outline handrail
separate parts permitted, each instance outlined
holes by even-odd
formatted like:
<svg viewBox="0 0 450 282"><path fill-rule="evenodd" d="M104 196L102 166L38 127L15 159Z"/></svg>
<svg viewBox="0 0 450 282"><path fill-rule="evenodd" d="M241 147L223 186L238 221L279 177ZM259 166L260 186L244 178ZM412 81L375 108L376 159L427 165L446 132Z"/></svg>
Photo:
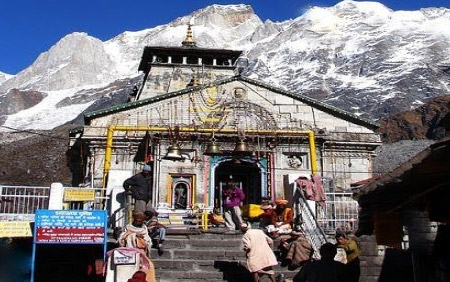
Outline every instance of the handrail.
<svg viewBox="0 0 450 282"><path fill-rule="evenodd" d="M297 188L294 195L294 202L296 205L296 212L295 216L301 218L302 222L300 228L311 243L314 250L313 257L317 259L320 258L319 252L320 248L324 243L328 242L326 235L320 226L319 222L318 222L314 213L311 209L303 195Z"/></svg>

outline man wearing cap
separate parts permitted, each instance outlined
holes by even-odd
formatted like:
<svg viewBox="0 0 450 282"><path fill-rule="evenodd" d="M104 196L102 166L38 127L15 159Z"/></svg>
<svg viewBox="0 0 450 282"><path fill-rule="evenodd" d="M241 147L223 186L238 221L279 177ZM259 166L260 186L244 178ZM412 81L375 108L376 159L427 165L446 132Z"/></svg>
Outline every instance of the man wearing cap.
<svg viewBox="0 0 450 282"><path fill-rule="evenodd" d="M134 213L144 213L145 211L149 211L152 207L151 199L152 197L152 189L151 166L147 164L145 164L141 172L129 178L124 181L123 186L126 191L130 191L135 201L135 206Z"/></svg>

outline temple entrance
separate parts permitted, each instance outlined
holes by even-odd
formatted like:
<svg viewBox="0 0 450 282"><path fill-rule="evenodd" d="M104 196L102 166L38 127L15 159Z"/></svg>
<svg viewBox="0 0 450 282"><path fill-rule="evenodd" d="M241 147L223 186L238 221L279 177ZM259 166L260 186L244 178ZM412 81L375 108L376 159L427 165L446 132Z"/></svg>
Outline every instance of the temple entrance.
<svg viewBox="0 0 450 282"><path fill-rule="evenodd" d="M243 205L252 204L260 204L262 195L262 186L261 169L253 162L249 162L242 160L235 160L237 159L223 162L218 165L215 170L215 177L214 206L217 207L222 208L222 188L231 177L237 186L241 187L246 197Z"/></svg>

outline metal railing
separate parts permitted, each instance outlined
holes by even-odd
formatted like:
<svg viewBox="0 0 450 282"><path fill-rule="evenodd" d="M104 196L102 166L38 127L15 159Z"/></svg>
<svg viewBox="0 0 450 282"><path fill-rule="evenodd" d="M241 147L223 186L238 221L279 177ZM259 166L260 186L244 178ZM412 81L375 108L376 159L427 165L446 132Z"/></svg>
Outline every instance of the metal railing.
<svg viewBox="0 0 450 282"><path fill-rule="evenodd" d="M317 206L317 219L322 229L328 234L333 234L337 231L354 233L357 229L358 225L358 210L359 206L357 201L352 198L352 193L325 193L326 197L325 207Z"/></svg>
<svg viewBox="0 0 450 282"><path fill-rule="evenodd" d="M300 224L298 224L305 235L310 242L314 250L313 257L317 259L320 258L319 253L320 248L323 244L327 242L327 238L319 223L316 218L315 213L311 208L306 200L303 195L299 191L299 189L296 189L296 193L294 195L294 206L295 214L298 219Z"/></svg>
<svg viewBox="0 0 450 282"><path fill-rule="evenodd" d="M50 187L26 186L4 186L4 185L0 187L0 220L29 221L34 221L34 215L37 209L49 209ZM109 197L104 194L104 188L93 188L71 187L64 187L64 189L80 189L84 190L89 189L94 190L94 201L80 201L64 202L62 198L63 209L92 210L97 209L104 209L106 203Z"/></svg>
<svg viewBox="0 0 450 282"><path fill-rule="evenodd" d="M48 209L50 189L49 187L17 186L0 186L0 220L34 220L34 214L37 209Z"/></svg>

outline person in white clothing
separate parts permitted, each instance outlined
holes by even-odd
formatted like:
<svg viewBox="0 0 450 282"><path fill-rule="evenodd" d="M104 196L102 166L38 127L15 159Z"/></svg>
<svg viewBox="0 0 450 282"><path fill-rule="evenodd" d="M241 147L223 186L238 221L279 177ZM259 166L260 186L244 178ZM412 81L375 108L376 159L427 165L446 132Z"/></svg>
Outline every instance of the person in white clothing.
<svg viewBox="0 0 450 282"><path fill-rule="evenodd" d="M242 231L244 232L243 239L244 251L246 252L247 260L247 268L251 273L253 282L258 282L261 275L268 275L271 281L275 282L275 273L272 267L278 264L277 260L274 253L272 249L273 245L273 240L266 235L262 230L258 229L250 229L249 224L244 222L240 226Z"/></svg>

